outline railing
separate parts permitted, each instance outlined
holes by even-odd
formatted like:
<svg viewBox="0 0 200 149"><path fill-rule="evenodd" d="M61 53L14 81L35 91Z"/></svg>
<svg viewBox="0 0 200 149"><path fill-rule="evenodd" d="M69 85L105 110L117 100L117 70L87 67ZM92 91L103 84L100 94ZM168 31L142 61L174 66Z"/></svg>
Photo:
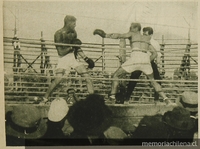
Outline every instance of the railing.
<svg viewBox="0 0 200 149"><path fill-rule="evenodd" d="M57 52L55 48L56 44L52 41L46 41L43 39L34 40L30 39L23 39L4 37L4 56L5 88L5 99L7 103L20 102L33 102L35 97L43 96L52 80L56 77L54 71L57 61ZM160 70L163 80L158 82L162 82L162 87L165 93L167 93L168 97L175 100L180 96L182 92L188 90L197 92L198 84L198 56L198 45L189 43L183 44L171 44L162 42L161 44L162 62L160 68ZM120 57L128 58L131 51L130 46L126 44L126 48L121 45L115 44L106 44L104 38L101 44L91 43L83 43L81 47L86 55L95 61L95 68L89 71L93 80L95 92L104 95L106 98L111 88L112 74L120 65ZM76 90L76 94L81 98L84 98L87 94L87 90L85 82L85 78L80 77L73 69L69 75L70 76L64 76L65 80L59 85L50 97L51 100L58 96L65 98L67 97L67 89L72 87ZM148 81L143 74L139 79L135 79L138 83L131 97L131 103L140 102L147 102L148 103L152 101L154 92L153 88L150 86ZM129 79L129 74L124 78L119 80L126 83L133 80ZM80 57L79 61L87 65ZM68 44L60 44L64 46ZM122 53L118 50L124 51ZM77 44L72 46L78 46Z"/></svg>

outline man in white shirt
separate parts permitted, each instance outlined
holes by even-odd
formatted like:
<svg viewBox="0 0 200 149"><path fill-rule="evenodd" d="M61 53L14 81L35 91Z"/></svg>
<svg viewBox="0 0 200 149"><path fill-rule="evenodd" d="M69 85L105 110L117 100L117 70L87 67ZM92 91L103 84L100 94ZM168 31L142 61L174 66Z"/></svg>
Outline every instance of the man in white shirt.
<svg viewBox="0 0 200 149"><path fill-rule="evenodd" d="M156 49L157 53L157 57L152 61L151 60L151 64L153 71L155 81L156 80L160 80L162 79L158 70L158 66L160 63L161 56L162 56L160 52L160 46L158 42L154 39L153 39L152 35L153 37L153 29L150 27L144 27L143 30L143 35L149 36L151 37L150 42L151 45ZM133 90L134 90L135 87L137 83L137 81L131 81L128 83L126 95L126 99L124 100L128 101L129 100ZM133 79L139 79L139 78L142 73L142 71L138 71L140 70L132 72L130 78ZM159 95L156 91L154 94L154 98L155 102L159 100ZM157 83L161 84L160 82Z"/></svg>

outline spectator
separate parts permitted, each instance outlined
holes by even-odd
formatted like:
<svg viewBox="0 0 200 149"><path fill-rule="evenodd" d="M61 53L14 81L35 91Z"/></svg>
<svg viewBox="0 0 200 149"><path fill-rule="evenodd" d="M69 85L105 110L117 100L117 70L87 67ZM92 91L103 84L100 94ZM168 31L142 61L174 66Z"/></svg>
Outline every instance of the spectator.
<svg viewBox="0 0 200 149"><path fill-rule="evenodd" d="M176 101L177 105L186 109L189 111L190 111L190 115L191 119L195 122L195 129L194 127L195 134L194 138L197 139L198 133L198 94L194 92L188 91L186 91L182 93L181 97L177 100Z"/></svg>
<svg viewBox="0 0 200 149"><path fill-rule="evenodd" d="M67 104L72 104L78 101L79 100L76 94L75 95L75 90L73 88L69 88L67 91L67 100L66 98Z"/></svg>
<svg viewBox="0 0 200 149"><path fill-rule="evenodd" d="M76 138L74 139L79 141L73 143L77 143L80 145L85 145L98 144L102 145L104 143L104 139L102 139L104 135L103 132L109 128L111 124L111 119L112 113L110 109L105 105L104 98L103 96L96 94L91 94L84 100L82 100L73 104L71 108L69 110L67 117L69 123L73 128L74 130L71 136L72 138ZM80 139L82 140L80 142L79 138Z"/></svg>
<svg viewBox="0 0 200 149"><path fill-rule="evenodd" d="M48 112L48 120L47 125L48 123L48 128L46 133L44 137L45 138L53 138L55 139L60 138L64 138L65 136L63 132L62 133L62 129L64 125L65 119L66 121L66 116L68 112L69 108L66 102L63 98L56 98L56 99L52 101Z"/></svg>
<svg viewBox="0 0 200 149"><path fill-rule="evenodd" d="M182 93L181 97L177 100L176 101L177 105L182 107L188 110L189 111L190 111L191 116L196 116L196 115L198 112L198 94L194 92L188 91L186 91Z"/></svg>
<svg viewBox="0 0 200 149"><path fill-rule="evenodd" d="M169 135L168 133L169 138L168 141L183 141L192 142L193 140L195 124L193 120L192 120L190 116L190 112L184 108L177 106L179 107L175 107L172 111L168 111L164 113L163 117L163 121L166 125L168 128L168 129Z"/></svg>
<svg viewBox="0 0 200 149"><path fill-rule="evenodd" d="M43 137L46 132L47 128L46 122L41 115L41 114L40 110L36 107L32 105L28 105L24 104L22 105L18 105L14 107L12 111L8 111L6 114L6 145L9 146L19 146L34 145L38 145L36 144L38 143L33 140L36 139Z"/></svg>
<svg viewBox="0 0 200 149"><path fill-rule="evenodd" d="M162 121L162 115L158 114L151 116L144 116L139 123L138 126L132 134L131 139L127 139L126 142L127 145L142 145L142 142L160 142L167 141L168 135L167 130L165 125Z"/></svg>

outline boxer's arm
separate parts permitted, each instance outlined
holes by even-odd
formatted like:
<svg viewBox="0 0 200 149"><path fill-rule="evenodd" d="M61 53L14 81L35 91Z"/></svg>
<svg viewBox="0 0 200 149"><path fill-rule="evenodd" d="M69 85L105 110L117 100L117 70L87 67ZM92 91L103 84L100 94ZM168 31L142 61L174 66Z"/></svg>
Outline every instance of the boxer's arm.
<svg viewBox="0 0 200 149"><path fill-rule="evenodd" d="M55 33L54 38L54 42L57 43L62 43L62 35L58 33ZM57 50L62 50L63 47L58 45L55 45Z"/></svg>
<svg viewBox="0 0 200 149"><path fill-rule="evenodd" d="M75 58L78 54L82 59L83 57L83 59L87 57L84 53L80 46L74 46L72 47L76 50L74 50ZM72 42L72 44L78 45L81 45L82 43L82 41L81 40L76 38L76 40L75 38Z"/></svg>
<svg viewBox="0 0 200 149"><path fill-rule="evenodd" d="M93 67L94 69L95 65L94 61L90 58L87 57L82 50L83 49L78 49L78 53L77 54L81 56L85 61L87 64L88 62L88 68L92 69Z"/></svg>
<svg viewBox="0 0 200 149"><path fill-rule="evenodd" d="M163 55L159 52L157 52L157 56L156 61L157 65L160 65L161 61L161 56Z"/></svg>
<svg viewBox="0 0 200 149"><path fill-rule="evenodd" d="M149 51L151 52L150 61L153 61L157 56L157 52L155 48L151 45L149 47Z"/></svg>
<svg viewBox="0 0 200 149"><path fill-rule="evenodd" d="M160 51L160 44L158 43L159 42L154 39L153 40L153 36L150 41L151 45L156 49L157 53L157 58L156 56L155 62L157 63L157 67L159 65L161 61L161 57L162 55Z"/></svg>
<svg viewBox="0 0 200 149"><path fill-rule="evenodd" d="M85 59L87 57L84 53L82 49L80 49L82 48L78 49L77 53L81 58Z"/></svg>
<svg viewBox="0 0 200 149"><path fill-rule="evenodd" d="M132 35L132 33L130 32L122 34L116 33L106 34L106 38L118 39L121 38L127 39L131 37Z"/></svg>

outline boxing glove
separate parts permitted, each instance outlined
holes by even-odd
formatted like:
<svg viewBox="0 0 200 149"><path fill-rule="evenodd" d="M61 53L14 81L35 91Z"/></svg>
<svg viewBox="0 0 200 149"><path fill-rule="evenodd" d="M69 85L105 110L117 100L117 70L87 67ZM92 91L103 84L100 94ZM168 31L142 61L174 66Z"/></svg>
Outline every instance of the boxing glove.
<svg viewBox="0 0 200 149"><path fill-rule="evenodd" d="M83 59L86 61L84 62L88 63L88 68L92 69L93 67L94 69L95 64L93 60L87 57Z"/></svg>

